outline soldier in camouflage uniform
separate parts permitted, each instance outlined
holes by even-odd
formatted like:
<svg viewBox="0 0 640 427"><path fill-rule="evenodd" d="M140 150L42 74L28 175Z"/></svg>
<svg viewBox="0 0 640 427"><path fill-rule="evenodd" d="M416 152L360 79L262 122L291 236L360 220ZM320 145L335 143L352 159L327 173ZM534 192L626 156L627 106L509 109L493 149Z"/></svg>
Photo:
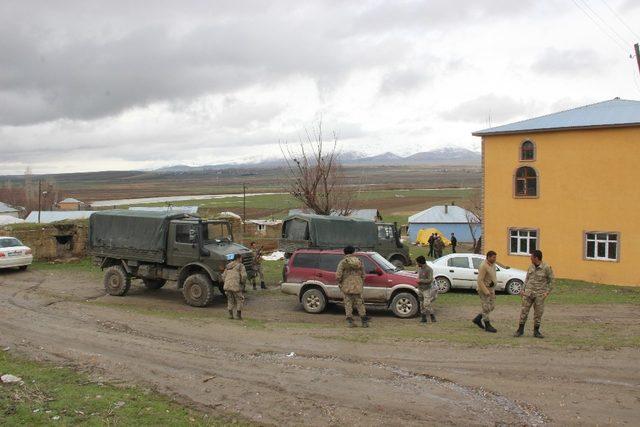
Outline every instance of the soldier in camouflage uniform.
<svg viewBox="0 0 640 427"><path fill-rule="evenodd" d="M473 319L473 323L485 331L494 333L498 331L491 325L489 317L490 313L495 309L495 287L497 283L497 276L495 263L498 255L493 251L488 251L486 258L479 267L477 282L477 291L481 300L482 312Z"/></svg>
<svg viewBox="0 0 640 427"><path fill-rule="evenodd" d="M256 242L251 242L250 247L253 257L252 267L254 271L254 274L251 280L252 284L253 290L256 290L256 283L259 277L261 289L266 289L264 278L263 268L262 263L262 247L258 248L256 246Z"/></svg>
<svg viewBox="0 0 640 427"><path fill-rule="evenodd" d="M227 265L222 275L224 284L223 288L227 297L229 315L229 319L233 319L234 310L237 310L237 319L240 320L242 319L241 313L245 298L243 292L244 285L247 279L247 273L240 254L236 254L234 260Z"/></svg>
<svg viewBox="0 0 640 427"><path fill-rule="evenodd" d="M528 269L523 290L520 295L522 296L522 305L518 329L513 336L518 337L523 335L526 321L532 304L534 308L534 337L539 338L545 338L540 332L541 319L544 311L544 302L551 291L554 278L552 268L547 264L542 261L543 256L541 250L534 250L531 254L532 265Z"/></svg>
<svg viewBox="0 0 640 427"><path fill-rule="evenodd" d="M427 323L427 314L429 314L432 322L436 322L433 306L433 302L437 298L438 292L437 285L433 284L433 269L427 264L424 256L419 256L416 260L418 268L418 291L420 306L421 318L420 323Z"/></svg>
<svg viewBox="0 0 640 427"><path fill-rule="evenodd" d="M355 252L355 248L349 246L344 249L345 256L338 265L336 273L336 278L340 288L344 296L344 301L346 317L349 327L354 327L352 315L354 304L361 319L362 327L368 327L368 321L362 296L365 276L364 268L360 259L353 255Z"/></svg>

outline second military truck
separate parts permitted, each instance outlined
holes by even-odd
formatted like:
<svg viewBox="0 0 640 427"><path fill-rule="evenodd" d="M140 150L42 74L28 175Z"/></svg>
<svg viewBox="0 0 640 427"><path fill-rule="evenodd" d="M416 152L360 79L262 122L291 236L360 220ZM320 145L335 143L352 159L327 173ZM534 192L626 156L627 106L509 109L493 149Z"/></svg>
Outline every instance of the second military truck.
<svg viewBox="0 0 640 427"><path fill-rule="evenodd" d="M228 220L204 220L196 216L183 213L149 211L113 210L93 213L90 218L89 237L89 251L95 261L104 271L104 288L110 295L123 296L128 292L132 278L141 278L148 289L159 289L168 281L175 281L187 304L200 307L206 306L212 301L216 286L223 294L221 275L226 265L236 254L240 254L249 276L252 276L253 255L249 249L233 242L232 230Z"/></svg>

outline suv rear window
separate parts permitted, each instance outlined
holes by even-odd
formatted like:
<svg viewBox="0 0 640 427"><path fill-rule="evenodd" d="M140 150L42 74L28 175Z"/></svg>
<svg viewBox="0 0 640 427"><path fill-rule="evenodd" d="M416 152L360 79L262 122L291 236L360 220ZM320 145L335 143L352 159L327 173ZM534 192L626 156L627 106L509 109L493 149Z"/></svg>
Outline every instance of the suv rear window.
<svg viewBox="0 0 640 427"><path fill-rule="evenodd" d="M299 268L318 268L318 261L319 255L312 253L299 253L294 255L293 263L292 266Z"/></svg>
<svg viewBox="0 0 640 427"><path fill-rule="evenodd" d="M343 255L335 254L321 254L320 257L319 268L324 271L336 272L339 262L343 259Z"/></svg>

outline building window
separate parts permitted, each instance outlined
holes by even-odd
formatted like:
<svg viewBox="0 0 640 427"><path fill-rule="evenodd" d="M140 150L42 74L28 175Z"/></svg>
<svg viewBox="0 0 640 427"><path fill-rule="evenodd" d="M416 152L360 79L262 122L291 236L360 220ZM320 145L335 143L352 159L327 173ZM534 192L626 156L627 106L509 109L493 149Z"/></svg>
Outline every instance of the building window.
<svg viewBox="0 0 640 427"><path fill-rule="evenodd" d="M538 194L538 177L534 168L526 166L516 169L515 180L515 197L536 197Z"/></svg>
<svg viewBox="0 0 640 427"><path fill-rule="evenodd" d="M528 140L522 143L520 153L520 160L523 161L531 161L535 160L535 146L533 142Z"/></svg>
<svg viewBox="0 0 640 427"><path fill-rule="evenodd" d="M585 235L585 257L590 260L594 260L617 261L619 256L619 234L610 232L606 233L596 232L587 232Z"/></svg>
<svg viewBox="0 0 640 427"><path fill-rule="evenodd" d="M529 229L510 229L510 238L509 253L513 255L529 255L534 250L538 249L538 231Z"/></svg>

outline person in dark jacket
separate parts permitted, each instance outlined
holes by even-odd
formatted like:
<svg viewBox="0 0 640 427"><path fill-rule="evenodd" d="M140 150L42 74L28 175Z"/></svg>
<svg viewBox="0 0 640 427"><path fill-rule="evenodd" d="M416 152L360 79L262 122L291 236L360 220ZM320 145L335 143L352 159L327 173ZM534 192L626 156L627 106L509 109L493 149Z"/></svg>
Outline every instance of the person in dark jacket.
<svg viewBox="0 0 640 427"><path fill-rule="evenodd" d="M450 237L452 252L452 253L456 253L457 239L455 236L455 235L452 231L451 235L451 239Z"/></svg>
<svg viewBox="0 0 640 427"><path fill-rule="evenodd" d="M434 249L435 233L432 233L429 238L428 240L428 244L429 248L428 256L433 258L434 256Z"/></svg>

